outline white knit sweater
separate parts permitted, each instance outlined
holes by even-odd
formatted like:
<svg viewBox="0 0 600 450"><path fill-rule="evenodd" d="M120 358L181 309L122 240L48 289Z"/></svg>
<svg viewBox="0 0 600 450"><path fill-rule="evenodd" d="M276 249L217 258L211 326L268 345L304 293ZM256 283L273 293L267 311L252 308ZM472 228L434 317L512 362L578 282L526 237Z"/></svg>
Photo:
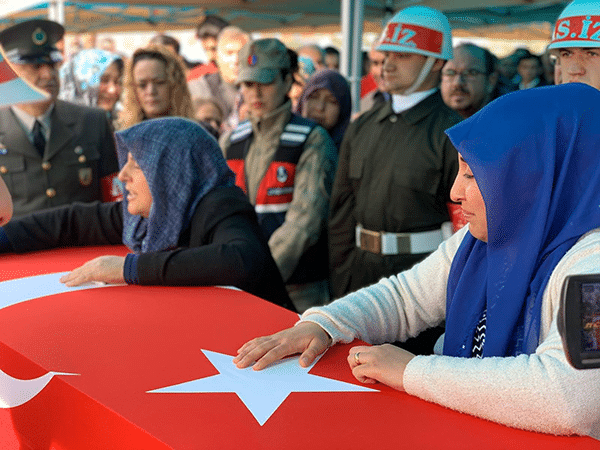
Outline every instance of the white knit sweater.
<svg viewBox="0 0 600 450"><path fill-rule="evenodd" d="M563 281L568 274L600 273L600 228L583 236L560 261L552 274L544 294L541 313L540 342L534 354L515 357L459 358L439 355L417 356L407 365L404 375L404 387L408 393L462 412L514 427L556 434L581 434L600 439L600 369L576 370L567 363L556 322ZM404 340L442 322L445 316L446 288L451 262L466 232L466 227L445 242L430 256L412 269L346 296L324 307L308 309L301 319L318 323L333 337L334 342L348 343L356 338L374 344Z"/></svg>

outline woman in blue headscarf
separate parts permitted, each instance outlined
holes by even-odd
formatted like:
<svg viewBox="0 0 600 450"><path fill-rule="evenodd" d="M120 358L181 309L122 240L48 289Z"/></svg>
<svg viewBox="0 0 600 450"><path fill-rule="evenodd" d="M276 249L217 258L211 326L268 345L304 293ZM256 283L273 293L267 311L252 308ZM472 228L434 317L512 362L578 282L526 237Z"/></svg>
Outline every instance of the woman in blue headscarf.
<svg viewBox="0 0 600 450"><path fill-rule="evenodd" d="M286 354L301 353L300 364L307 366L332 343L361 339L372 344L402 341L446 320L446 331L442 354L416 356L390 344L353 347L347 359L355 377L366 383L382 382L427 400L511 426L556 434L587 434L600 439L600 369L577 371L568 364L556 324L562 285L567 275L599 272L600 261L600 91L582 84L572 84L511 93L486 106L483 110L447 131L460 156L459 172L450 196L461 205L469 225L444 242L432 255L412 269L355 292L327 306L306 311L297 326L269 337L258 338L242 346L235 361L240 368L254 363L258 370Z"/></svg>
<svg viewBox="0 0 600 450"><path fill-rule="evenodd" d="M122 202L84 204L80 203L36 213L11 222L0 230L0 251L20 252L73 245L125 244L133 251L125 257L103 256L90 261L61 278L66 285L74 286L93 281L151 285L231 285L293 310L282 280L257 221L253 208L242 191L234 185L234 174L229 169L215 140L198 124L183 118L163 118L146 121L115 134L121 169L118 177L124 185L126 196Z"/></svg>

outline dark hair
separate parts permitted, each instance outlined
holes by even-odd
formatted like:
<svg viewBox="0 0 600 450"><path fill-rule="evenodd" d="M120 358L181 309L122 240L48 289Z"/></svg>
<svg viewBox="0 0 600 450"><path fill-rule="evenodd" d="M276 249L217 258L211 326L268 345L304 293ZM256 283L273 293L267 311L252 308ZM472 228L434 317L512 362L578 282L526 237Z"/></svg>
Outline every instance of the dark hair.
<svg viewBox="0 0 600 450"><path fill-rule="evenodd" d="M531 59L533 59L537 61L539 67L543 67L542 62L540 56L537 55L529 52L525 53L527 54L524 54L518 58L517 62L517 66L519 65L521 61Z"/></svg>
<svg viewBox="0 0 600 450"><path fill-rule="evenodd" d="M180 44L178 40L174 37L162 34L158 34L151 38L150 43L151 44L167 46L170 46L174 48L176 53L179 54L180 52Z"/></svg>
<svg viewBox="0 0 600 450"><path fill-rule="evenodd" d="M527 48L523 47L516 48L509 56L513 58L517 63L522 56L526 55L530 55L531 53Z"/></svg>
<svg viewBox="0 0 600 450"><path fill-rule="evenodd" d="M125 65L125 61L124 63L123 59L119 58L120 59L116 59L113 63L117 65L117 68L121 75L124 73Z"/></svg>
<svg viewBox="0 0 600 450"><path fill-rule="evenodd" d="M197 26L196 31L196 36L200 39L204 39L208 37L213 37L216 39L218 35L222 29L229 25L229 23L220 17L215 15L206 15L200 22Z"/></svg>
<svg viewBox="0 0 600 450"><path fill-rule="evenodd" d="M298 54L295 50L288 48L287 47L287 51L290 61L290 67L289 69L283 68L281 70L281 76L284 81L288 74L294 74L299 71L298 58Z"/></svg>
<svg viewBox="0 0 600 450"><path fill-rule="evenodd" d="M333 55L340 56L340 53L338 49L334 47L330 46L324 48L324 51L326 55L329 54Z"/></svg>
<svg viewBox="0 0 600 450"><path fill-rule="evenodd" d="M361 72L362 76L363 76L369 73L371 63L367 51L362 51L361 54L362 58L361 60L362 64L361 65Z"/></svg>
<svg viewBox="0 0 600 450"><path fill-rule="evenodd" d="M472 52L475 50L481 50L484 55L484 63L486 75L490 75L496 71L497 69L498 60L496 56L490 52L487 48L481 47L475 44L467 42L468 43L462 43L455 47L456 49L463 48Z"/></svg>

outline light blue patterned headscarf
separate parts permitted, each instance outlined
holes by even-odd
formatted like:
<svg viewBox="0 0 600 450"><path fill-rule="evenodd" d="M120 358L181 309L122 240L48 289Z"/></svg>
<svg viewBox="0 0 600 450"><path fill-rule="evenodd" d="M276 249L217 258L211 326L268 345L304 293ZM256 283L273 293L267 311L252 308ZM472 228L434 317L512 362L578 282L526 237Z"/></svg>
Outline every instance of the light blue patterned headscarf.
<svg viewBox="0 0 600 450"><path fill-rule="evenodd" d="M97 106L98 92L101 78L106 69L114 62L122 59L121 55L98 49L86 49L77 53L66 63L61 68L59 73L61 82L60 99L88 106Z"/></svg>
<svg viewBox="0 0 600 450"><path fill-rule="evenodd" d="M124 166L129 152L141 169L148 183L153 200L151 210L148 218L130 214L127 209L127 199L123 199L123 243L136 253L141 253L171 249L177 246L181 233L187 229L201 199L212 190L219 187L234 186L235 176L229 168L217 143L199 124L186 119L174 117L167 117L145 121L115 134L120 167Z"/></svg>

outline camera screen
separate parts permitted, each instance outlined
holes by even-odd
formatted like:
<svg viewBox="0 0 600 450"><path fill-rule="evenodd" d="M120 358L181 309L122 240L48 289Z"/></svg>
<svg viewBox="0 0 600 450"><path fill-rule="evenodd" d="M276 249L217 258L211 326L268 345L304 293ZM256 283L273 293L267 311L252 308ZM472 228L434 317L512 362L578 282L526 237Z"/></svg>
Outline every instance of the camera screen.
<svg viewBox="0 0 600 450"><path fill-rule="evenodd" d="M600 351L600 283L581 283L581 290L581 350L584 352Z"/></svg>

